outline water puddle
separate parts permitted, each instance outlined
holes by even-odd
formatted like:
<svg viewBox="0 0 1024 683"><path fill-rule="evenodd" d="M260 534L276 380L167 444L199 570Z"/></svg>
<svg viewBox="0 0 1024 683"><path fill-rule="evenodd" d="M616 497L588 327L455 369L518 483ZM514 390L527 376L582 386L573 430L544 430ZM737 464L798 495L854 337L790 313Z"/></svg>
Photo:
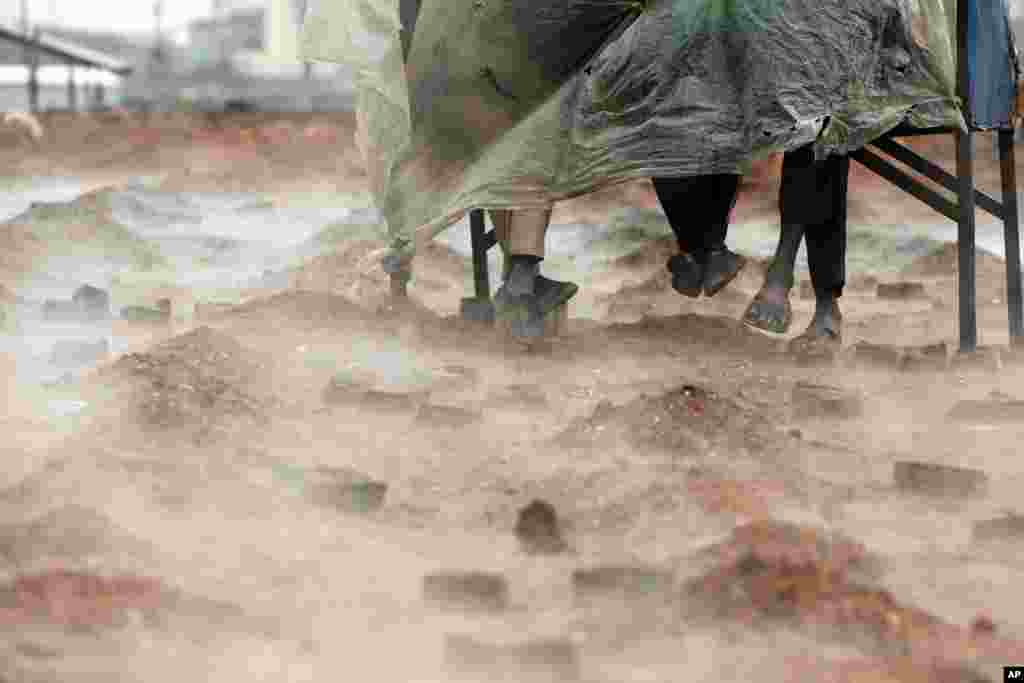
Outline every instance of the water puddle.
<svg viewBox="0 0 1024 683"><path fill-rule="evenodd" d="M379 221L364 208L336 205L281 207L259 193L194 193L166 192L151 188L151 179L141 178L106 193L115 227L98 226L114 249L79 249L73 244L56 250L20 281L7 327L0 336L0 348L16 356L18 381L55 387L73 380L78 374L126 351L130 342L114 333L114 321L95 322L55 321L42 314L46 301L68 302L83 283L108 292L114 319L125 306L154 306L157 298L178 291L172 303L176 317L187 316L196 299L238 302L243 289L285 289L289 282L288 269L333 246L323 235L345 231L350 223L358 227ZM72 178L44 178L24 180L0 190L0 221L8 220L28 210L33 203L50 204L58 213L77 198L104 186ZM131 260L132 249L153 252L160 261L147 267ZM107 353L89 353L103 343ZM57 406L58 413L71 408ZM133 242L121 250L123 241Z"/></svg>

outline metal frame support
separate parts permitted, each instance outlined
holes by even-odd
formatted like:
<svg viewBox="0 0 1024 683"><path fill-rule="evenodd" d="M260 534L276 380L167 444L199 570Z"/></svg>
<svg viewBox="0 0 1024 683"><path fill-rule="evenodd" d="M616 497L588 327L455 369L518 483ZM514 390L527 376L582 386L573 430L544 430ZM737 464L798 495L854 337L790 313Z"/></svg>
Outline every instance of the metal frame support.
<svg viewBox="0 0 1024 683"><path fill-rule="evenodd" d="M931 161L919 155L913 150L888 137L884 137L871 143L875 147L900 162L935 182L950 192L956 193L959 189L957 177ZM998 200L975 188L975 203L978 208L999 219L1003 219L1003 208ZM958 214L953 202L947 202L948 206L953 207L953 214L949 217L954 221L958 220ZM950 129L949 133L956 132Z"/></svg>
<svg viewBox="0 0 1024 683"><path fill-rule="evenodd" d="M1007 274L1007 299L1010 342L1011 346L1024 346L1024 296L1022 292L1019 215L1016 178L1014 129L998 130L998 139L1002 186L1002 201L1004 229L1004 246Z"/></svg>
<svg viewBox="0 0 1024 683"><path fill-rule="evenodd" d="M974 156L973 133L960 131L956 135L959 215L958 226L958 283L960 351L967 353L977 350L976 277L976 232L974 182Z"/></svg>
<svg viewBox="0 0 1024 683"><path fill-rule="evenodd" d="M472 255L475 297L462 299L460 310L461 317L468 321L490 324L495 322L495 309L491 298L487 256L487 252L496 242L495 231L487 232L484 211L477 208L469 212Z"/></svg>
<svg viewBox="0 0 1024 683"><path fill-rule="evenodd" d="M473 264L475 291L476 299L491 299L487 256L488 244L484 212L479 209L475 209L470 212L471 245L473 256Z"/></svg>
<svg viewBox="0 0 1024 683"><path fill-rule="evenodd" d="M957 2L957 91L961 101L967 130L957 132L956 137L959 218L958 223L958 242L959 282L958 293L959 305L960 351L969 353L977 350L977 332L975 258L976 254L975 235L974 154L972 123L973 119L970 108L968 24L970 15L968 2Z"/></svg>
<svg viewBox="0 0 1024 683"><path fill-rule="evenodd" d="M956 204L932 189L920 183L896 167L890 162L867 148L863 148L854 152L850 156L867 168L905 192L918 199L954 222L959 222L959 210Z"/></svg>

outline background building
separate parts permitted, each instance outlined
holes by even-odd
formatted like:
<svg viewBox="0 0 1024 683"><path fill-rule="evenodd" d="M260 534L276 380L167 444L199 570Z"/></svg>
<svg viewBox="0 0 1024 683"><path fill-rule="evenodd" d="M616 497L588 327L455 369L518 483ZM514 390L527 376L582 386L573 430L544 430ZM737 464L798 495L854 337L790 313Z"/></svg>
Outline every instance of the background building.
<svg viewBox="0 0 1024 683"><path fill-rule="evenodd" d="M209 13L180 26L162 27L158 35L159 20L154 12L154 30L133 35L82 29L51 23L32 22L32 27L57 38L131 64L136 72L125 78L77 69L70 76L77 82L102 83L106 103L135 108L162 110L187 108L220 109L228 105L278 111L347 110L352 108L351 80L338 65L319 64L307 65L298 59L298 37L307 0L211 0ZM0 40L0 111L28 109L27 76L22 47ZM67 69L56 61L43 59L38 73L40 109L67 107ZM19 2L0 0L0 25L20 32ZM78 108L90 103L83 99ZM120 0L93 0L104 3Z"/></svg>

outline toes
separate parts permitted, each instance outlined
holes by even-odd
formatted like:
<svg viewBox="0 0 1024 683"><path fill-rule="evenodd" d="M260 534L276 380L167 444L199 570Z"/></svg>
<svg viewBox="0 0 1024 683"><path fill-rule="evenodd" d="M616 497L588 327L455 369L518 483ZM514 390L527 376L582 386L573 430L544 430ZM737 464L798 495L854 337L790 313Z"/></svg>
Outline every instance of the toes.
<svg viewBox="0 0 1024 683"><path fill-rule="evenodd" d="M788 325L787 307L758 301L754 301L749 308L745 319L747 322L760 328L775 332L785 332Z"/></svg>

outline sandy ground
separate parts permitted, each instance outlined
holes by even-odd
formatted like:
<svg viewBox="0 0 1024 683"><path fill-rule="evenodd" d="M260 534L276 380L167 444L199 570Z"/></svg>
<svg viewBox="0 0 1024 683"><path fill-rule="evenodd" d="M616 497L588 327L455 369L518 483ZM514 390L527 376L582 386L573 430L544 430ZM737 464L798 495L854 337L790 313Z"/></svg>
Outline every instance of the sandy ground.
<svg viewBox="0 0 1024 683"><path fill-rule="evenodd" d="M1024 619L1019 608L1024 569L1020 499L1021 369L1006 345L1005 274L994 256L979 260L979 320L987 353L961 361L950 358L956 334L955 260L948 249L902 273L853 273L844 306L847 349L825 365L790 356L781 341L748 332L736 321L762 278L757 262L715 300L685 300L669 289L663 263L672 246L664 238L575 276L583 284L565 337L529 351L456 317L471 280L466 260L440 244L420 257L409 306L393 306L382 274L361 268L379 241L347 241L291 270L287 287L241 290L234 306L176 314L165 323L112 322L125 346L73 382L47 387L19 380L17 354L0 356L5 389L0 424L0 681L590 681L595 682L770 681L904 682L1001 680L1003 665L1024 664ZM48 121L47 138L37 146L12 136L0 155L12 186L22 177L73 176L99 188L147 175L168 192L257 190L283 206L365 191L347 116L227 121L222 130L188 131L188 121ZM12 302L53 245L33 232L31 216L0 225L0 297ZM656 207L649 185L638 182L560 205L554 222L602 222L613 209ZM918 208L857 171L851 210L861 221L884 208L914 217ZM773 219L777 161L749 178L736 223ZM86 196L68 210L68 239L85 242L105 211ZM907 461L966 469L917 485L899 474ZM896 300L876 296L877 281L919 281L924 294ZM558 520L524 516L519 511L536 499L552 505ZM793 334L807 324L812 302L796 295ZM467 586L432 572L493 573ZM975 413L955 420L963 400L981 401ZM184 300L188 292L152 290L146 296ZM924 347L949 341L937 357Z"/></svg>

